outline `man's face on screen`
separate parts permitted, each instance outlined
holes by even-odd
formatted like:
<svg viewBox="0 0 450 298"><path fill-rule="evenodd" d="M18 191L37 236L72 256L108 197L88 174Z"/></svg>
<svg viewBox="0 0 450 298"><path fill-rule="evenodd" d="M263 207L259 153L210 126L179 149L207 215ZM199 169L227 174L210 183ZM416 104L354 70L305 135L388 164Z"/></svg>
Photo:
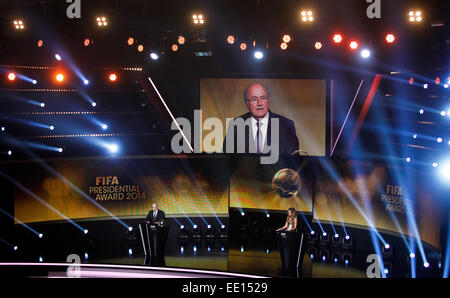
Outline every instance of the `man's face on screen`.
<svg viewBox="0 0 450 298"><path fill-rule="evenodd" d="M152 210L155 211L157 210L157 205L155 204L152 205Z"/></svg>
<svg viewBox="0 0 450 298"><path fill-rule="evenodd" d="M262 85L258 84L254 84L249 86L247 90L246 97L246 103L249 110L254 118L258 119L264 117L268 111L269 105L268 99L269 101L268 95L266 89Z"/></svg>

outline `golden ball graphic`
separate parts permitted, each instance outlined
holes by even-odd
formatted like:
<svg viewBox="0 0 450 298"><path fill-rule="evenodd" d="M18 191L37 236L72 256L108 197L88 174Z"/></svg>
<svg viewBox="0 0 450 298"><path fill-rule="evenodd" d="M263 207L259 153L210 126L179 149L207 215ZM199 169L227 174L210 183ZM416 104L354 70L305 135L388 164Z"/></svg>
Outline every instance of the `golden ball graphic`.
<svg viewBox="0 0 450 298"><path fill-rule="evenodd" d="M273 177L272 180L272 188L277 192L280 197L285 198L291 198L297 195L301 188L301 181L300 177L297 172L288 168L279 170Z"/></svg>

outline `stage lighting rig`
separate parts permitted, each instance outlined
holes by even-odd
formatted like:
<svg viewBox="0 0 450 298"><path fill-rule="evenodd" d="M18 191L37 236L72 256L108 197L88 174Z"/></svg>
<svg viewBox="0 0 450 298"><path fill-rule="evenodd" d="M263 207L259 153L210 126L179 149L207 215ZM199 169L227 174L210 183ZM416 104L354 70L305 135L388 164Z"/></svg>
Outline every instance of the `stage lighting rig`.
<svg viewBox="0 0 450 298"><path fill-rule="evenodd" d="M422 22L423 18L422 13L420 10L413 11L415 10L410 10L408 14L409 18L409 22L412 23L418 23Z"/></svg>
<svg viewBox="0 0 450 298"><path fill-rule="evenodd" d="M234 44L236 40L234 36L232 35L228 35L227 40L228 44Z"/></svg>
<svg viewBox="0 0 450 298"><path fill-rule="evenodd" d="M219 231L219 238L228 238L228 233L226 225L224 225L222 224Z"/></svg>
<svg viewBox="0 0 450 298"><path fill-rule="evenodd" d="M186 40L184 36L182 35L178 36L178 37L177 41L179 45L183 45L184 44Z"/></svg>
<svg viewBox="0 0 450 298"><path fill-rule="evenodd" d="M343 40L343 36L340 34L334 34L333 39L334 43L338 44L342 42Z"/></svg>
<svg viewBox="0 0 450 298"><path fill-rule="evenodd" d="M200 228L199 229L198 225L194 224L193 227L192 234L192 238L195 239L200 239L202 236Z"/></svg>
<svg viewBox="0 0 450 298"><path fill-rule="evenodd" d="M182 225L180 225L179 229L178 238L181 240L187 240L189 237L189 232L186 226Z"/></svg>
<svg viewBox="0 0 450 298"><path fill-rule="evenodd" d="M100 27L106 27L108 25L107 18L104 16L100 16L96 18L97 24Z"/></svg>
<svg viewBox="0 0 450 298"><path fill-rule="evenodd" d="M390 33L386 35L385 39L387 43L394 43L394 42L396 39L395 35L391 33Z"/></svg>
<svg viewBox="0 0 450 298"><path fill-rule="evenodd" d="M24 28L24 21L20 19L16 20L14 20L13 23L16 30L24 30L25 26Z"/></svg>
<svg viewBox="0 0 450 298"><path fill-rule="evenodd" d="M215 231L215 227L212 225L208 224L205 229L205 238L215 238L216 234Z"/></svg>
<svg viewBox="0 0 450 298"><path fill-rule="evenodd" d="M315 21L314 20L313 12L310 10L302 10L300 13L300 20L304 23L311 22Z"/></svg>
<svg viewBox="0 0 450 298"><path fill-rule="evenodd" d="M205 19L203 15L201 14L195 14L191 17L193 18L193 23L196 25L201 25L205 23Z"/></svg>

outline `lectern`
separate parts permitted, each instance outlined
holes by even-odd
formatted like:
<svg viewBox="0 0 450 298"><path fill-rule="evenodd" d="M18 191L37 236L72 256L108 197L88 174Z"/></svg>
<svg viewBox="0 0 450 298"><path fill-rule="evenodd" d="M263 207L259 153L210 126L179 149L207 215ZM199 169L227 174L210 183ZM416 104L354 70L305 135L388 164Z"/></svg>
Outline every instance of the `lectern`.
<svg viewBox="0 0 450 298"><path fill-rule="evenodd" d="M303 241L303 233L300 234L296 231L279 231L278 234L278 239L280 248L280 252L282 264L282 267L286 269L292 269L299 268L300 266Z"/></svg>
<svg viewBox="0 0 450 298"><path fill-rule="evenodd" d="M155 258L161 258L164 256L164 252L168 234L169 227L165 223L164 221L159 221L161 222L149 223L139 224L140 234L145 256L149 256Z"/></svg>

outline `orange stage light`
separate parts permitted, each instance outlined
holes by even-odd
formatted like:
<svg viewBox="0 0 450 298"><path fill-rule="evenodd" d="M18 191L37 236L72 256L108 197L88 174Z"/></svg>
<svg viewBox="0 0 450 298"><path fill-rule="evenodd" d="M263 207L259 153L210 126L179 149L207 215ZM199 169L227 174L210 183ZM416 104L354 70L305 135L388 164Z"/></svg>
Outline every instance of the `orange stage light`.
<svg viewBox="0 0 450 298"><path fill-rule="evenodd" d="M8 74L8 78L10 81L14 81L16 77L16 75L12 72Z"/></svg>

